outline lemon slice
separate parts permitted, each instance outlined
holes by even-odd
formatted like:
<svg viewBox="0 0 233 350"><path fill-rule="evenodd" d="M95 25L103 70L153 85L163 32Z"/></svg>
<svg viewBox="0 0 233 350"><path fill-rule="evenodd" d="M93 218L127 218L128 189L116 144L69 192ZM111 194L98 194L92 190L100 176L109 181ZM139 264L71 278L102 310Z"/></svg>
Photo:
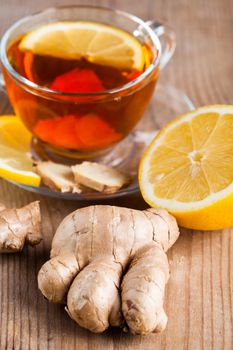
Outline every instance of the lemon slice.
<svg viewBox="0 0 233 350"><path fill-rule="evenodd" d="M233 226L233 106L219 105L214 105L201 108L186 114L174 120L162 129L154 139L146 151L140 163L139 176L140 189L145 200L153 207L159 206L167 209L175 215L180 225L189 228L205 230L218 229Z"/></svg>
<svg viewBox="0 0 233 350"><path fill-rule="evenodd" d="M32 162L29 151L30 147L31 135L25 127L19 118L15 116L0 116L0 177L5 178L5 179L23 184L34 186L40 186L40 177L33 172Z"/></svg>
<svg viewBox="0 0 233 350"><path fill-rule="evenodd" d="M25 35L19 46L20 50L25 51L29 51L35 54L42 55L47 55L59 58L75 60L82 57L91 62L98 64L110 66L125 69L134 69L141 70L144 65L144 52L141 44L134 36L123 30L103 24L92 22L87 22L82 21L78 22L57 22L42 26Z"/></svg>

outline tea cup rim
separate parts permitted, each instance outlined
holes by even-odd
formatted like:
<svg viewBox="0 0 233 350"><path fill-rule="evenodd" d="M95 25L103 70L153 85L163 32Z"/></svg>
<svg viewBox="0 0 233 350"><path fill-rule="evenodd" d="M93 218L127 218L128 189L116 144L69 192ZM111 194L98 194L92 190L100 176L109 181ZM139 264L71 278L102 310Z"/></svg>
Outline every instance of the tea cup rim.
<svg viewBox="0 0 233 350"><path fill-rule="evenodd" d="M58 6L50 7L44 10L36 12L27 16L22 17L12 24L3 34L0 44L0 61L10 75L19 83L33 90L37 94L39 95L43 93L54 98L54 95L68 97L100 97L109 96L115 97L120 93L126 93L134 87L139 86L139 84L144 82L159 65L161 53L161 44L159 39L155 32L150 27L148 23L137 16L127 12L109 7L102 6L82 5L68 5L66 6ZM10 39L11 33L20 25L38 15L42 15L55 10L69 9L70 8L88 8L112 12L125 17L137 23L147 31L157 52L153 60L143 73L138 76L138 77L127 83L115 88L96 92L63 92L39 85L31 81L17 72L10 63L7 56L7 44Z"/></svg>

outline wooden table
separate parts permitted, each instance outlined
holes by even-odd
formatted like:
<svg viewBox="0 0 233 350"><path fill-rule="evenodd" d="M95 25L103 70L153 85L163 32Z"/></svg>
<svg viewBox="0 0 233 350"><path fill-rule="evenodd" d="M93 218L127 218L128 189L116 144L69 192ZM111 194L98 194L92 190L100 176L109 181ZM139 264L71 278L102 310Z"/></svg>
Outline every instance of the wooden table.
<svg viewBox="0 0 233 350"><path fill-rule="evenodd" d="M167 289L165 307L169 317L168 327L163 334L144 337L134 337L116 330L111 330L102 335L96 335L78 327L67 315L63 307L47 303L37 288L36 274L48 257L53 233L63 217L74 209L91 203L67 202L47 198L27 192L1 180L0 193L0 201L11 207L19 207L34 200L40 200L43 218L42 226L44 241L35 248L25 248L21 254L0 255L0 349L20 349L24 350L45 349L67 350L138 349L148 350L153 349L182 350L233 349L233 317L232 313L233 297L233 229L214 232L198 232L183 230L181 236L169 253L171 276ZM122 0L106 1L95 0L88 3L103 5L110 5L133 13L145 19L162 18L176 29L178 45L173 60L162 74L161 80L168 81L186 92L196 105L223 103L233 103L233 47L232 43L233 27L233 2L229 0L200 0L190 1L186 0L166 1L161 0L127 1ZM16 19L45 7L65 3L61 0L40 1L22 0L0 0L0 34ZM112 201L107 203L137 208L142 208L146 206L139 194L135 196Z"/></svg>

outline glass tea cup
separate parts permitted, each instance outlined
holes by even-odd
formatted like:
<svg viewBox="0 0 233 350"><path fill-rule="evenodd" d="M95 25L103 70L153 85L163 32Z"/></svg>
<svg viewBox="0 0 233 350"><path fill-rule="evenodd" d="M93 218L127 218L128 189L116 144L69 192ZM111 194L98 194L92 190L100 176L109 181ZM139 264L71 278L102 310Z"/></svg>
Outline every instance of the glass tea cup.
<svg viewBox="0 0 233 350"><path fill-rule="evenodd" d="M1 38L0 55L4 80L10 100L15 112L22 120L33 136L32 146L37 154L42 157L54 159L56 156L64 160L95 159L102 156L111 150L131 132L144 113L152 96L160 71L171 58L175 48L175 33L167 26L155 21L146 22L128 13L112 9L88 6L68 6L48 9L42 12L21 19L10 27ZM150 61L145 70L131 80L118 87L96 92L64 92L36 83L22 75L17 71L9 58L9 51L16 41L25 34L48 23L63 21L81 21L103 23L125 30L137 38L145 50L149 51ZM46 64L42 67L46 73L46 68L50 69Z"/></svg>

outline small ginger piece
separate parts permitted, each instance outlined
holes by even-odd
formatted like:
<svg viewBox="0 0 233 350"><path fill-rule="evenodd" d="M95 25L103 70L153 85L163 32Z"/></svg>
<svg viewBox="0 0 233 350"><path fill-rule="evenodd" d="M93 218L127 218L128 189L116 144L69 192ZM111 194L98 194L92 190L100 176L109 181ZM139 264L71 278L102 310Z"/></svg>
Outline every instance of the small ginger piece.
<svg viewBox="0 0 233 350"><path fill-rule="evenodd" d="M10 253L17 252L23 249L25 242L32 246L38 244L43 239L40 232L41 228L41 219L39 203L37 200L19 209L6 209L4 205L0 204L0 253Z"/></svg>
<svg viewBox="0 0 233 350"><path fill-rule="evenodd" d="M147 334L151 332L160 332L166 328L167 320L163 305L165 286L169 278L169 266L166 251L172 246L179 236L179 230L175 219L164 210L151 208L143 211L105 205L98 205L78 209L66 217L59 226L52 241L51 259L44 264L38 273L38 282L39 288L45 297L52 302L66 304L66 310L72 319L81 326L96 333L104 332L109 326L120 327L127 329L134 334Z"/></svg>
<svg viewBox="0 0 233 350"><path fill-rule="evenodd" d="M120 188L129 183L129 178L121 172L108 166L92 162L86 161L82 163L71 167L72 169L76 183L95 190L100 192L113 193L119 190Z"/></svg>
<svg viewBox="0 0 233 350"><path fill-rule="evenodd" d="M53 190L58 190L62 192L70 192L77 193L81 192L79 186L75 183L73 174L70 166L55 163L51 161L41 161L36 164L35 168L37 173L41 176L43 183Z"/></svg>

